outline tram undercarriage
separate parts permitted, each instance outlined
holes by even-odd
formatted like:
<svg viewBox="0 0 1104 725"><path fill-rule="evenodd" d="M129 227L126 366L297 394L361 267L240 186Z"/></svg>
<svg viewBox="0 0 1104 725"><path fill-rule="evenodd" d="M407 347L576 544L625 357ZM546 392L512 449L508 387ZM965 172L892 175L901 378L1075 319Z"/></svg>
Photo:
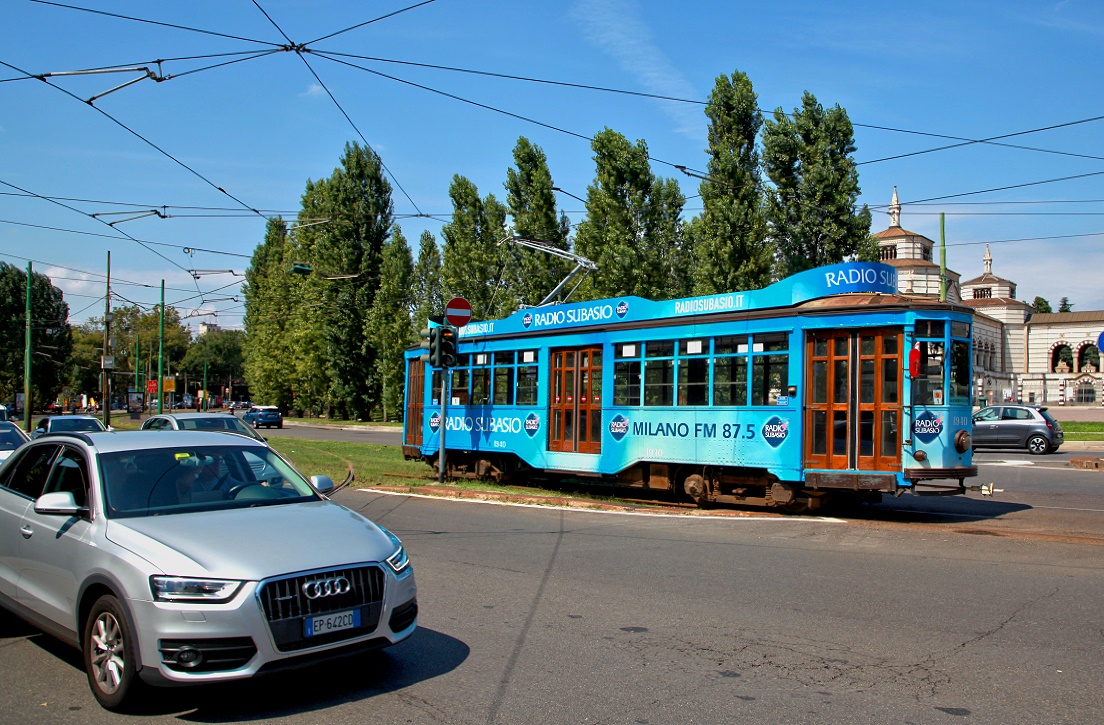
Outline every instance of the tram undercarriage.
<svg viewBox="0 0 1104 725"><path fill-rule="evenodd" d="M813 486L781 481L764 469L670 464L649 462L639 463L611 477L584 472L561 472L533 469L514 455L466 451L449 451L446 461L446 477L507 483L521 475L536 475L557 480L583 480L590 485L663 492L687 498L704 508L719 504L763 507L793 513L816 511L830 506L880 502L882 493L896 494L901 491L892 475L863 475L837 481L821 478L815 479ZM424 456L415 448L403 448L408 458L420 458L433 467L437 467L437 456Z"/></svg>

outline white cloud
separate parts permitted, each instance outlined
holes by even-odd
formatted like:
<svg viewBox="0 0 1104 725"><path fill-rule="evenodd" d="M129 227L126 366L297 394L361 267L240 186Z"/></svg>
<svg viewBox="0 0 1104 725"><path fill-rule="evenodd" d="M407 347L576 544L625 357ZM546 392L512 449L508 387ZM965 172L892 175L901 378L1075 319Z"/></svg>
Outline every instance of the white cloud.
<svg viewBox="0 0 1104 725"><path fill-rule="evenodd" d="M635 77L648 93L679 98L692 98L696 96L693 86L672 63L656 43L654 34L643 18L637 0L579 0L572 8L571 15L580 25L587 41L614 59L623 71ZM658 101L665 113L675 121L677 132L698 139L701 134L700 110L687 108L683 103Z"/></svg>
<svg viewBox="0 0 1104 725"><path fill-rule="evenodd" d="M310 84L305 92L300 95L310 97L321 97L326 95L325 89L320 84Z"/></svg>

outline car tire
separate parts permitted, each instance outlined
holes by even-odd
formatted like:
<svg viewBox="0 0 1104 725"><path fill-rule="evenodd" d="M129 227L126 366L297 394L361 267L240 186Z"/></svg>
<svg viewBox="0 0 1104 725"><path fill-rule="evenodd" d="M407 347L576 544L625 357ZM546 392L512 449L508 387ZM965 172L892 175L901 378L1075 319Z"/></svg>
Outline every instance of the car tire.
<svg viewBox="0 0 1104 725"><path fill-rule="evenodd" d="M114 711L120 711L135 703L144 686L137 674L137 649L132 627L125 611L117 598L111 595L104 595L94 603L86 621L82 640L84 665L92 693L103 708Z"/></svg>
<svg viewBox="0 0 1104 725"><path fill-rule="evenodd" d="M283 423L279 423L277 426L278 429L282 429L283 427Z"/></svg>
<svg viewBox="0 0 1104 725"><path fill-rule="evenodd" d="M255 430L259 430L260 426L260 425L257 420L254 420L252 424Z"/></svg>
<svg viewBox="0 0 1104 725"><path fill-rule="evenodd" d="M1028 438L1026 445L1028 452L1034 455L1039 455L1047 453L1050 448L1050 444L1044 436L1040 435L1033 435Z"/></svg>

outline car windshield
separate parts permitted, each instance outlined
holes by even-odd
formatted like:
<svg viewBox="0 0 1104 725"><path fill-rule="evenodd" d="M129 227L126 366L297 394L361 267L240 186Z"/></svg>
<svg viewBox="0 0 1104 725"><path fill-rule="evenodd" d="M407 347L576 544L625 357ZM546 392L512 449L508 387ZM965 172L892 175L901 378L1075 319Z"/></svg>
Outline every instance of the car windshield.
<svg viewBox="0 0 1104 725"><path fill-rule="evenodd" d="M255 438L257 437L251 428L242 423L238 418L227 415L201 418L180 419L179 424L180 428L186 430L230 431L244 434Z"/></svg>
<svg viewBox="0 0 1104 725"><path fill-rule="evenodd" d="M0 450L8 451L13 450L23 444L26 440L19 432L12 427L6 425L0 428Z"/></svg>
<svg viewBox="0 0 1104 725"><path fill-rule="evenodd" d="M52 432L91 431L100 431L105 430L105 426L96 418L53 418L50 424L50 429Z"/></svg>
<svg viewBox="0 0 1104 725"><path fill-rule="evenodd" d="M273 450L255 445L245 446L219 445L178 447L107 453L100 455L101 476L104 482L106 512L110 518L128 518L301 502L318 500L318 496L308 482Z"/></svg>

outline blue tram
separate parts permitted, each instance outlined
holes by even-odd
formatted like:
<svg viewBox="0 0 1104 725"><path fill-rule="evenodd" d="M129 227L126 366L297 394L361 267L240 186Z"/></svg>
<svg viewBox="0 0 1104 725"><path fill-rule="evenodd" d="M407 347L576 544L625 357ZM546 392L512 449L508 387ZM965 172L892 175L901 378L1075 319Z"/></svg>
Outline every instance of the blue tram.
<svg viewBox="0 0 1104 725"><path fill-rule="evenodd" d="M523 309L502 320L473 322L458 330L456 367L441 371L420 360L421 348L408 349L403 454L436 465L443 435L448 476L501 479L528 471L588 478L599 484L679 491L702 505L720 502L808 510L839 496L875 501L883 494L959 494L977 470L972 461L971 309L953 303L898 294L896 269L879 263L846 263L804 271L763 289L665 301L628 297Z"/></svg>

